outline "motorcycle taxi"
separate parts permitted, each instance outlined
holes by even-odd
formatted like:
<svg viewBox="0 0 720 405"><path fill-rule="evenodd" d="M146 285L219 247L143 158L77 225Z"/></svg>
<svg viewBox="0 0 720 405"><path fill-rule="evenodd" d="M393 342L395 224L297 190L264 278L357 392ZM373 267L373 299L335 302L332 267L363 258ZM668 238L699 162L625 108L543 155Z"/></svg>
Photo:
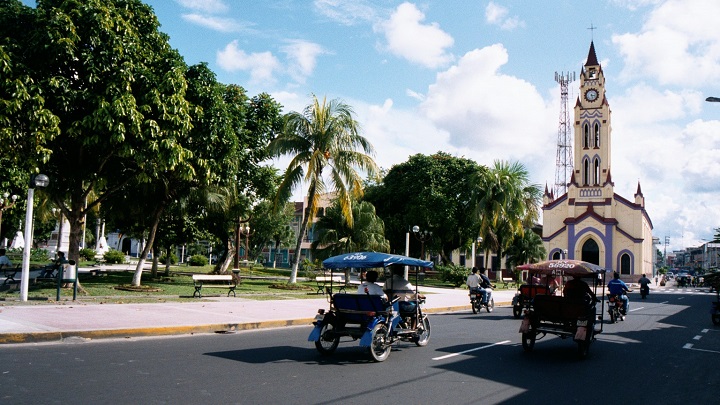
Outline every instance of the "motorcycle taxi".
<svg viewBox="0 0 720 405"><path fill-rule="evenodd" d="M426 346L430 338L430 324L427 315L421 310L425 299L417 293L417 272L416 270L414 299L404 301L398 296L389 301L384 296L364 294L338 293L330 295L330 310L319 309L314 322L315 326L307 340L314 342L317 350L324 355L330 355L336 350L341 340L350 341L359 341L359 346L367 348L373 360L379 362L386 360L390 353L393 344L399 341L413 342L418 346ZM373 252L355 252L332 257L323 261L323 266L328 269L361 268L378 268L386 270L389 266L413 266L423 268L432 268L434 263L404 256Z"/></svg>
<svg viewBox="0 0 720 405"><path fill-rule="evenodd" d="M519 331L522 335L522 347L527 352L534 350L535 342L549 334L557 336L562 339L571 338L577 345L578 354L580 358L586 358L589 352L590 344L596 340L596 335L603 332L604 300L600 300L596 297L604 297L606 269L590 263L576 260L550 260L543 262L518 266L519 270L527 270L531 275L542 275L548 278L560 279L564 283L571 278L578 277L588 285L595 295L586 299L579 299L565 296L562 285L559 289L560 293L555 295L537 294L527 302L521 326Z"/></svg>

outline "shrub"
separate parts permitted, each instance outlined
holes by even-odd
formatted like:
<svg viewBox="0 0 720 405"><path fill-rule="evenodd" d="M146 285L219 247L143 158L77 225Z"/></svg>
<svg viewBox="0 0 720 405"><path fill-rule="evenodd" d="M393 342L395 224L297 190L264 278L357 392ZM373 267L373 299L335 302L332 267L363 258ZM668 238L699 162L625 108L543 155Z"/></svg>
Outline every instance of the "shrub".
<svg viewBox="0 0 720 405"><path fill-rule="evenodd" d="M112 249L110 250L103 255L104 259L107 264L120 264L124 263L125 259L125 255L120 251Z"/></svg>
<svg viewBox="0 0 720 405"><path fill-rule="evenodd" d="M208 258L202 255L192 255L188 260L188 264L191 266L204 266L208 264Z"/></svg>
<svg viewBox="0 0 720 405"><path fill-rule="evenodd" d="M173 265L177 264L178 260L178 257L173 253L171 253L169 259L169 264ZM163 254L158 259L161 264L168 264L168 258L167 254Z"/></svg>
<svg viewBox="0 0 720 405"><path fill-rule="evenodd" d="M88 248L84 248L79 251L79 256L87 261L89 261L94 260L94 259L96 255L96 251L92 249Z"/></svg>
<svg viewBox="0 0 720 405"><path fill-rule="evenodd" d="M448 265L450 266L436 266L436 270L440 273L442 281L450 283L456 287L458 287L464 284L470 271L466 268L462 266Z"/></svg>

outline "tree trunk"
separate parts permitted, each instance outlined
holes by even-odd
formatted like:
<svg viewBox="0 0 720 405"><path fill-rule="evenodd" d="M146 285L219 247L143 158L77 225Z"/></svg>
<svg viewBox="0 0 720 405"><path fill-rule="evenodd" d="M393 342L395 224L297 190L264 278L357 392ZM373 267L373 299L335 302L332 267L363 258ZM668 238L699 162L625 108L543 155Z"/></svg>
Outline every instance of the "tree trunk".
<svg viewBox="0 0 720 405"><path fill-rule="evenodd" d="M233 261L234 256L230 253L236 251L233 248L232 243L230 238L227 238L226 245L226 252L228 252L225 257L221 265L219 266L218 271L219 274L227 274L227 271L230 265Z"/></svg>
<svg viewBox="0 0 720 405"><path fill-rule="evenodd" d="M157 208L153 216L153 220L149 235L147 242L139 259L132 281L132 286L140 286L141 282L143 267L147 256L149 252L153 245L160 219L164 210L165 204L160 204Z"/></svg>
<svg viewBox="0 0 720 405"><path fill-rule="evenodd" d="M288 282L289 284L293 284L297 282L297 276L299 264L301 253L301 245L307 225L309 218L309 213L305 215L304 214L296 244L295 255L289 281Z"/></svg>
<svg viewBox="0 0 720 405"><path fill-rule="evenodd" d="M171 251L172 246L166 248L166 256L167 260L166 261L164 275L165 277L169 277L170 275L171 258L171 254L172 250Z"/></svg>
<svg viewBox="0 0 720 405"><path fill-rule="evenodd" d="M158 275L158 259L157 250L154 246L152 249L153 254L153 258L151 270L151 278L156 279Z"/></svg>

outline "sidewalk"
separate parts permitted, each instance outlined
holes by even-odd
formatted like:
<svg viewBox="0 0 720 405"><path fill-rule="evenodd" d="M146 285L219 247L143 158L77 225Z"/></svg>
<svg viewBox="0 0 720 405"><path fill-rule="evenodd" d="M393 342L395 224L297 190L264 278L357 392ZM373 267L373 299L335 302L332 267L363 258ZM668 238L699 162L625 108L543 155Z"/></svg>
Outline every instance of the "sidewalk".
<svg viewBox="0 0 720 405"><path fill-rule="evenodd" d="M205 297L194 303L110 304L85 303L79 300L57 305L24 305L0 307L0 344L52 342L67 339L92 339L230 332L245 330L301 325L310 325L318 309L330 307L325 295L315 299L257 301L238 297ZM437 312L470 311L467 290L421 287L420 291L426 293L427 299L424 309L429 313ZM493 291L496 306L511 305L515 290Z"/></svg>

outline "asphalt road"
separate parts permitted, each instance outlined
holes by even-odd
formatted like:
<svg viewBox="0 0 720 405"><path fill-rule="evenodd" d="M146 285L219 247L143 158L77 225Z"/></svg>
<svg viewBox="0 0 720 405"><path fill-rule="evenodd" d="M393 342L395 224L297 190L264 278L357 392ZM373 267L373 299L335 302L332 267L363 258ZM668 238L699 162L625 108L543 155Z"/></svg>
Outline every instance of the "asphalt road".
<svg viewBox="0 0 720 405"><path fill-rule="evenodd" d="M0 346L0 404L74 403L113 404L227 404L361 404L374 403L509 404L620 403L637 404L717 403L720 378L720 327L712 326L709 311L714 295L683 292L655 293L643 302L633 293L630 314L624 322L605 326L585 360L578 360L574 342L549 336L537 341L534 351L526 354L520 345L519 320L513 319L510 308L498 308L492 313L471 313L431 314L432 337L427 348L401 342L384 363L373 363L367 353L354 342L343 342L333 356L321 356L307 339L311 327L295 327L214 335Z"/></svg>

